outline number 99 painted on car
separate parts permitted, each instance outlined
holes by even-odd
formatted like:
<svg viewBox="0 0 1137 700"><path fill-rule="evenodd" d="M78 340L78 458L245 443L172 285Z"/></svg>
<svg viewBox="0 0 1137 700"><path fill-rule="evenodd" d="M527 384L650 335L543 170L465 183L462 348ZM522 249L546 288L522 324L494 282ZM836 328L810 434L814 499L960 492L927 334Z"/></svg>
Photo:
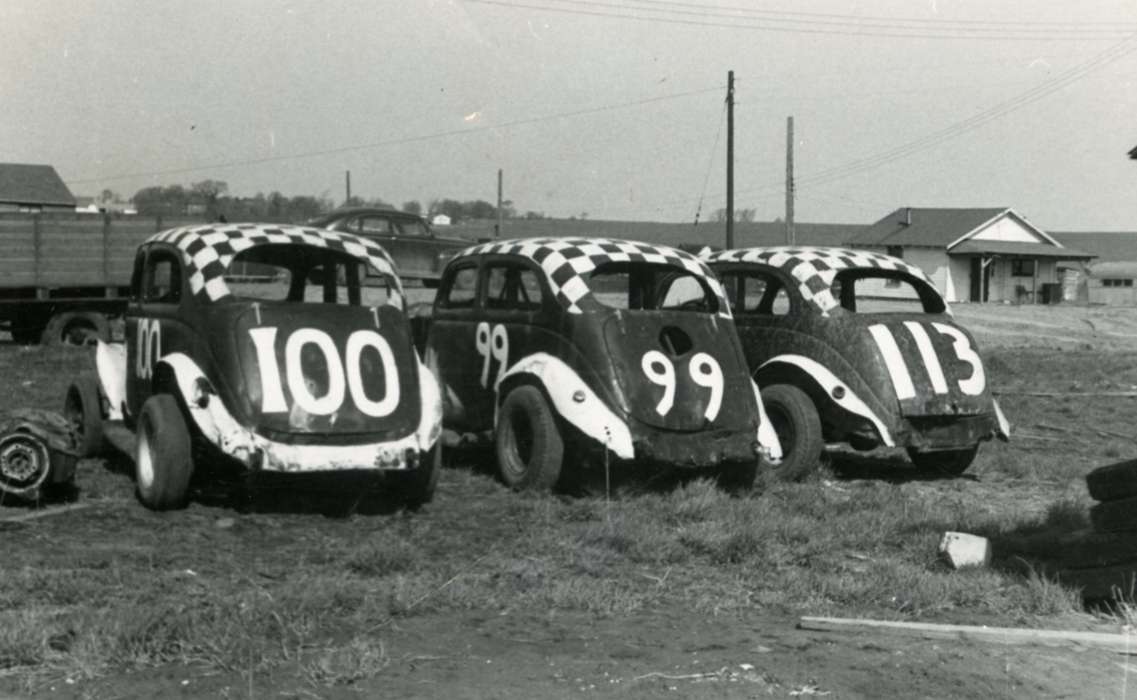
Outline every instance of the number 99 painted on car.
<svg viewBox="0 0 1137 700"><path fill-rule="evenodd" d="M500 478L514 489L549 490L569 483L605 463L618 469L634 461L657 467L708 471L728 487L749 487L763 458L775 460L781 455L776 435L763 414L758 392L749 375L721 286L702 262L687 253L664 246L612 239L532 238L482 244L456 254L443 272L438 295L428 318L414 315L426 363L437 373L443 394L444 426L455 433L492 436Z"/></svg>

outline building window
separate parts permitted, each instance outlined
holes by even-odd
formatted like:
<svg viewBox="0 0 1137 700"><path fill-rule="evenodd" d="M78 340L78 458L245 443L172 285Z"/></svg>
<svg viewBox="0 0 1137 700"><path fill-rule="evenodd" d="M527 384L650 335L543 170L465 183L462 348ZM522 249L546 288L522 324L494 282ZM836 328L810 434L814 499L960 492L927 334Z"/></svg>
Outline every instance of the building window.
<svg viewBox="0 0 1137 700"><path fill-rule="evenodd" d="M1011 275L1014 277L1033 277L1035 272L1035 267L1036 261L1031 259L1011 259Z"/></svg>
<svg viewBox="0 0 1137 700"><path fill-rule="evenodd" d="M1102 287L1134 287L1134 279L1130 278L1107 278L1102 280Z"/></svg>

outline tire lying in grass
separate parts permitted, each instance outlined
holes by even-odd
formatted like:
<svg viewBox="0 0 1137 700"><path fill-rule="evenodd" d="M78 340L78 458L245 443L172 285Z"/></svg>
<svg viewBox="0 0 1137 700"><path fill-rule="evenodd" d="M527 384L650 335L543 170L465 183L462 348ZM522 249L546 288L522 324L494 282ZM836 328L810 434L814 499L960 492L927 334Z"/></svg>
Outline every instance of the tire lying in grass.
<svg viewBox="0 0 1137 700"><path fill-rule="evenodd" d="M779 439L783 454L782 462L772 467L772 474L776 479L784 481L797 481L811 473L819 464L824 445L819 415L809 396L799 388L788 384L775 384L761 389L761 395L766 413Z"/></svg>
<svg viewBox="0 0 1137 700"><path fill-rule="evenodd" d="M554 415L540 390L532 386L522 385L510 391L501 406L495 431L495 446L499 474L503 482L513 490L551 491L559 479L564 459L564 444Z"/></svg>
<svg viewBox="0 0 1137 700"><path fill-rule="evenodd" d="M923 471L955 476L963 474L971 465L978 451L978 445L971 447L955 450L919 451L913 448L908 448L908 455L911 461L919 470Z"/></svg>
<svg viewBox="0 0 1137 700"><path fill-rule="evenodd" d="M1112 501L1137 496L1137 460L1129 460L1097 468L1088 473L1086 477L1087 486L1091 497L1098 501Z"/></svg>
<svg viewBox="0 0 1137 700"><path fill-rule="evenodd" d="M177 509L185 506L193 467L190 436L181 410L175 398L168 394L155 394L144 403L137 422L137 447L135 463L136 488L139 500L148 508L159 511Z"/></svg>
<svg viewBox="0 0 1137 700"><path fill-rule="evenodd" d="M1137 496L1098 503L1090 508L1090 520L1095 531L1102 532L1137 532Z"/></svg>
<svg viewBox="0 0 1137 700"><path fill-rule="evenodd" d="M106 451L103 432L102 393L98 380L93 374L83 373L69 387L65 396L63 414L71 425L77 440L76 449L80 457L96 456Z"/></svg>

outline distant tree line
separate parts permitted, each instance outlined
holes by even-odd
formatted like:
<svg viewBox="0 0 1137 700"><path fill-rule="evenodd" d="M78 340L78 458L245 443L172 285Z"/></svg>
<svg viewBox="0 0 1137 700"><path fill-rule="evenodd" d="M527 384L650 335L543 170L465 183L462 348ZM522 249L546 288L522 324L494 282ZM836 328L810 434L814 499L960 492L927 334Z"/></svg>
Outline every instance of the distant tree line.
<svg viewBox="0 0 1137 700"><path fill-rule="evenodd" d="M231 221L300 222L334 210L338 205L328 196L286 196L278 191L246 197L230 196L226 181L204 180L187 186L175 185L145 187L135 194L132 201L139 215L179 217L186 216L217 220L222 217ZM497 209L492 203L482 200L459 201L454 199L432 199L426 207L414 200L404 202L400 208L381 199L353 196L338 207L356 207L399 208L403 211L429 217L444 214L454 223L475 219L493 219L497 217ZM504 201L502 208L503 218L517 218L518 214L511 201ZM528 219L545 219L543 212L527 211L521 216ZM108 200L119 196L105 189L99 199Z"/></svg>

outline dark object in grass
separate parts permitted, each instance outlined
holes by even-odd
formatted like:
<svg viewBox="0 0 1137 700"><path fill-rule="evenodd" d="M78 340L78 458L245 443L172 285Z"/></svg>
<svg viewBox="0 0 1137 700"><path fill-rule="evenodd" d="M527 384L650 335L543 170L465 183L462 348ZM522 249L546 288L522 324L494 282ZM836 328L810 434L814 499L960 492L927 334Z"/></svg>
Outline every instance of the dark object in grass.
<svg viewBox="0 0 1137 700"><path fill-rule="evenodd" d="M1091 496L1095 500L1103 502L1127 499L1137 496L1137 460L1128 460L1096 468L1086 476L1087 487ZM1137 522L1137 513L1133 517Z"/></svg>
<svg viewBox="0 0 1137 700"><path fill-rule="evenodd" d="M28 501L37 501L50 490L62 488L73 482L77 458L76 437L69 422L58 413L36 409L23 409L10 413L0 424L0 492Z"/></svg>
<svg viewBox="0 0 1137 700"><path fill-rule="evenodd" d="M1090 509L1090 518L1094 529L1099 532L1132 532L1137 531L1137 496L1098 503Z"/></svg>

